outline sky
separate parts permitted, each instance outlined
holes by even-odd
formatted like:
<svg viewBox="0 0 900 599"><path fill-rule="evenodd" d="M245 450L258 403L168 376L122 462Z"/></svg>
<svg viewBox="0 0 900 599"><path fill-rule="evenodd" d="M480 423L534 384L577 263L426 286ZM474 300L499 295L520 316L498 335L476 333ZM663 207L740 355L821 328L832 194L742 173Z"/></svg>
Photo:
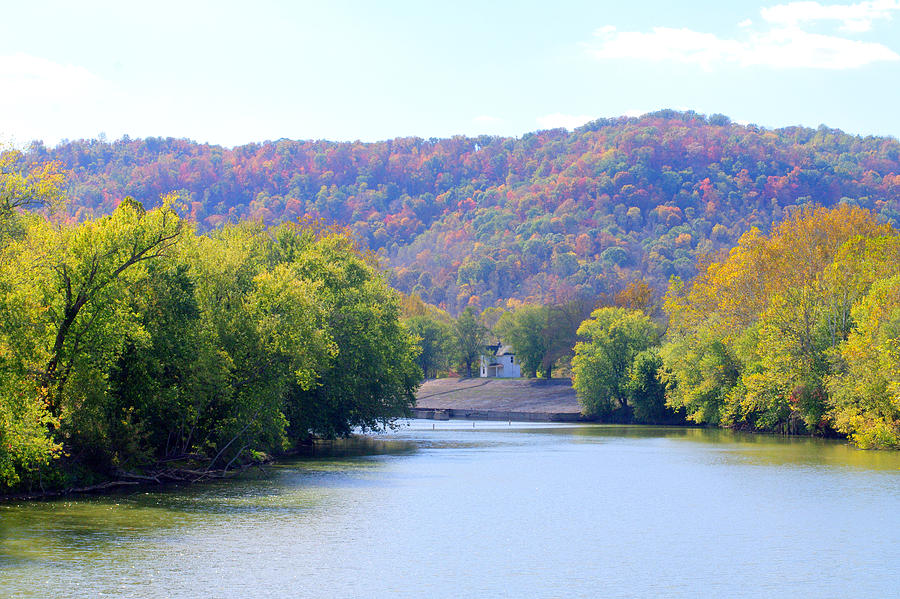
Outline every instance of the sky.
<svg viewBox="0 0 900 599"><path fill-rule="evenodd" d="M170 136L230 146L283 138L376 141L400 136L439 137L482 134L516 136L540 129L577 126L595 118L640 114L665 108L724 114L739 122L769 127L826 125L855 134L900 136L900 0L767 2L717 1L433 1L194 1L113 2L32 0L5 5L0 22L0 142L22 146L35 139L52 146L65 139Z"/></svg>

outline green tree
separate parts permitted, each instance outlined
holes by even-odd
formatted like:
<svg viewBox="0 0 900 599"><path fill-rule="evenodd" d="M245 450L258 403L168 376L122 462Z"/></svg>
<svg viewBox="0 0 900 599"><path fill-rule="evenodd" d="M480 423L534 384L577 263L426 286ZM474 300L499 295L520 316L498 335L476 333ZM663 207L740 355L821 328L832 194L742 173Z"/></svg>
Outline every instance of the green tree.
<svg viewBox="0 0 900 599"><path fill-rule="evenodd" d="M700 329L688 335L680 335L670 330L667 335L667 342L660 351L666 368L663 378L667 385L667 404L671 409L684 411L688 419L695 422L716 425L726 422L726 406L740 376L740 365L728 345L723 342L715 331Z"/></svg>
<svg viewBox="0 0 900 599"><path fill-rule="evenodd" d="M61 204L64 194L65 176L58 163L53 162L34 165L29 168L24 163L24 156L20 151L0 149L0 248L13 237L21 236L23 232L20 214L23 210L44 207L56 208Z"/></svg>
<svg viewBox="0 0 900 599"><path fill-rule="evenodd" d="M866 297L853 307L852 316L857 325L842 347L838 359L840 368L828 379L828 387L831 393L829 408L837 430L849 435L852 441L863 448L900 448L900 274L876 282Z"/></svg>
<svg viewBox="0 0 900 599"><path fill-rule="evenodd" d="M534 304L523 305L513 312L507 312L502 315L496 326L496 332L501 339L512 346L516 354L517 359L527 375L533 378L537 377L538 370L542 367L546 355L549 349L547 334L549 310L546 306Z"/></svg>
<svg viewBox="0 0 900 599"><path fill-rule="evenodd" d="M30 484L38 476L51 485L71 483L189 458L201 468L229 468L259 452L278 452L313 435L344 435L356 428L382 428L409 412L421 374L415 364L416 344L400 320L400 300L385 282L372 257L360 251L347 232L322 227L286 225L268 231L257 223L228 226L208 236L196 236L180 222L169 204L147 213L137 202L125 201L112 215L77 225L54 226L41 217L23 217L23 234L0 248L0 403L0 489Z"/></svg>
<svg viewBox="0 0 900 599"><path fill-rule="evenodd" d="M125 328L135 325L133 318L123 310L128 304L122 300L128 293L129 286L146 275L145 263L164 256L181 240L183 229L182 223L172 208L173 196L159 208L147 213L138 202L126 198L111 216L83 223L72 229L65 228L57 233L45 227L43 237L34 240L45 243L36 259L48 275L40 281L49 316L48 328L50 345L40 382L47 390L48 409L54 418L62 415L66 393L83 394L87 380L83 378L75 385L70 385L70 374L86 374L90 369L102 377L96 369L78 368L80 364L97 363L99 356L112 357L121 347L121 334Z"/></svg>
<svg viewBox="0 0 900 599"><path fill-rule="evenodd" d="M626 384L626 388L635 421L642 423L660 423L672 419L673 413L666 407L666 386L660 375L660 371L663 367L663 362L656 348L651 348L637 354L632 363Z"/></svg>
<svg viewBox="0 0 900 599"><path fill-rule="evenodd" d="M292 383L285 396L285 413L289 422L289 435L294 442L306 440L310 434L329 436L349 434L353 428L380 429L390 425L398 417L408 415L415 401L414 393L421 379L421 372L414 362L418 349L413 338L400 321L400 296L387 285L372 256L360 251L351 236L342 230L309 228L299 229L292 225L282 225L275 232L275 252L281 260L291 259L299 275L320 285L318 293L325 311L325 328L335 347L335 352L313 385L308 388Z"/></svg>
<svg viewBox="0 0 900 599"><path fill-rule="evenodd" d="M52 419L39 399L39 395L32 382L26 379L12 376L8 371L0 373L0 490L14 487L21 482L22 477L44 469L60 454L61 446L48 434L48 426L58 426L58 421Z"/></svg>
<svg viewBox="0 0 900 599"><path fill-rule="evenodd" d="M625 419L631 419L628 385L633 363L637 355L657 343L659 334L656 326L643 312L614 307L596 309L579 328L577 333L587 340L576 344L573 365L574 376L573 383L585 413L595 416L608 416L619 409Z"/></svg>
<svg viewBox="0 0 900 599"><path fill-rule="evenodd" d="M197 272L183 251L171 261L158 261L148 265L148 278L132 287L130 306L140 316L141 334L128 337L123 351L109 371L109 397L105 404L104 417L109 424L107 450L109 465L126 469L139 469L161 459L173 459L200 451L200 447L213 441L204 425L210 407L230 393L230 379L233 363L215 344L210 331L205 330L197 292Z"/></svg>
<svg viewBox="0 0 900 599"><path fill-rule="evenodd" d="M529 376L537 377L539 370L547 379L551 378L554 366L560 358L572 355L577 338L577 330L580 324L590 314L590 301L577 299L562 304L550 305L526 304L514 311L504 313L497 324L496 331L500 338L512 345L520 362Z"/></svg>
<svg viewBox="0 0 900 599"><path fill-rule="evenodd" d="M436 378L438 372L446 367L448 352L451 341L451 330L449 325L427 315L411 317L406 321L406 325L412 335L418 339L417 343L419 352L416 362L426 378Z"/></svg>
<svg viewBox="0 0 900 599"><path fill-rule="evenodd" d="M467 378L472 376L472 365L485 350L485 339L487 332L486 328L481 324L475 314L475 310L468 306L454 322L453 330L454 352L457 360L464 366Z"/></svg>

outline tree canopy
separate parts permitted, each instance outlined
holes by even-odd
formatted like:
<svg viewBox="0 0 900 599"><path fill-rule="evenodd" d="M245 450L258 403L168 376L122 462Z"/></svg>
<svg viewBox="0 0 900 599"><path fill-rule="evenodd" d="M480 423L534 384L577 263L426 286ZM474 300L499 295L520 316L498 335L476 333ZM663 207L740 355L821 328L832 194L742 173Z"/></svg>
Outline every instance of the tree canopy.
<svg viewBox="0 0 900 599"><path fill-rule="evenodd" d="M670 377L669 405L685 409L688 417L698 422L771 430L821 433L836 428L864 445L894 445L900 412L890 401L891 322L897 305L889 290L900 263L900 239L892 226L878 221L870 211L844 204L832 209L813 207L799 209L767 235L757 230L748 231L726 257L710 262L689 285L676 280L667 293L665 307L669 317L668 335L662 353ZM862 364L877 368L867 377L863 375Z"/></svg>
<svg viewBox="0 0 900 599"><path fill-rule="evenodd" d="M393 287L458 315L466 306L508 308L508 300L536 304L559 304L574 298L614 294L634 279L643 279L662 292L672 275L686 280L696 274L696 259L732 246L750 228L767 231L797 208L815 202L829 208L846 201L872 211L896 225L900 216L900 142L893 138L852 136L835 129L794 127L772 130L693 113L666 110L636 118L600 119L572 131L558 129L529 133L517 138L481 136L440 139L399 138L373 143L281 140L229 148L165 138L72 141L50 149L36 143L24 158L30 164L55 160L70 171L70 214L79 219L111 213L121 197L130 195L148 206L158 205L160 196L177 189L186 200L187 217L202 232L242 220L260 220L270 225L308 215L349 227L368 248L383 255Z"/></svg>
<svg viewBox="0 0 900 599"><path fill-rule="evenodd" d="M464 368L467 377L472 377L472 365L485 351L486 336L488 332L486 327L479 321L474 310L470 307L463 311L454 323L453 332L453 344L456 358Z"/></svg>
<svg viewBox="0 0 900 599"><path fill-rule="evenodd" d="M631 392L640 389L639 385L648 377L644 372L647 368L643 360L639 362L634 377L635 383L631 383L636 358L658 342L659 334L658 328L644 312L617 307L604 307L596 310L578 329L578 335L586 339L575 346L575 356L573 360L574 386L585 413L595 416L609 416L618 410L625 420L631 420L631 407L629 400Z"/></svg>
<svg viewBox="0 0 900 599"><path fill-rule="evenodd" d="M358 247L350 234L337 228L292 224L270 228L250 223L224 227L209 235L198 235L177 213L171 196L149 211L128 197L109 215L77 224L60 224L36 214L20 213L21 232L0 248L0 471L0 490L75 484L186 460L205 468L229 468L263 452L279 453L314 436L346 435L353 429L379 429L409 412L421 373L415 362L418 348L401 320L400 298L387 284L372 257Z"/></svg>

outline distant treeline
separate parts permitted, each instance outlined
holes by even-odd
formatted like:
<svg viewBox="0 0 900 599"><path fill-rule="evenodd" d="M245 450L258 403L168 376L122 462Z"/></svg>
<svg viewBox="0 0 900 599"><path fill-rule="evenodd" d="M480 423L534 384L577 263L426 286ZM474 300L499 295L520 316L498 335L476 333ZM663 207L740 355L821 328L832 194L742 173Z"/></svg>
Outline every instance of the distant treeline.
<svg viewBox="0 0 900 599"><path fill-rule="evenodd" d="M477 310L507 306L507 299L549 304L621 290L631 280L642 279L662 291L673 274L686 280L695 274L696 258L731 246L752 226L767 231L796 207L813 203L831 207L842 201L870 209L887 222L900 223L900 143L893 138L852 136L826 127L771 129L733 124L723 115L704 116L691 112L662 111L642 117L597 120L571 132L560 129L530 133L518 138L491 137L436 139L401 138L374 143L279 140L230 149L175 139L64 142L54 149L35 144L27 156L35 162L58 160L70 171L70 209L79 219L111 213L122 197L131 196L152 207L163 194L177 190L187 202L187 216L202 232L232 221L257 220L272 224L309 215L350 227L369 248L387 256L391 285L457 315L468 305Z"/></svg>
<svg viewBox="0 0 900 599"><path fill-rule="evenodd" d="M811 207L796 211L766 236L754 228L743 236L727 256L701 265L699 275L689 283L674 278L664 298L662 318L650 318L655 309L632 310L622 307L601 307L579 326L572 365L575 388L587 414L618 421L670 422L680 416L697 423L753 430L795 434L843 434L863 448L900 448L900 234L866 210L843 205L833 209Z"/></svg>
<svg viewBox="0 0 900 599"><path fill-rule="evenodd" d="M61 178L51 167L28 174L14 167L15 153L6 153L0 174L0 447L0 492L56 488L89 484L124 475L135 478L179 465L196 471L231 468L302 444L313 435L341 436L355 427L374 430L409 412L421 374L415 363L415 340L400 323L400 298L387 284L370 255L360 250L348 233L314 223L282 225L267 229L260 224L242 223L201 235L173 209L171 197L147 212L140 203L127 197L111 214L75 224L21 209L58 201Z"/></svg>
<svg viewBox="0 0 900 599"><path fill-rule="evenodd" d="M466 338L483 354L485 342L510 343L525 376L550 376L554 370L570 374L585 412L604 421L672 424L684 420L711 425L790 434L844 435L863 448L900 448L900 236L892 226L879 221L871 211L843 204L834 208L806 207L795 211L768 234L752 228L728 254L711 257L699 266L700 273L688 283L674 277L661 302L649 285L638 280L616 295L556 304L519 304L506 311L490 308L478 316L468 307L455 321L433 309L419 310L406 322L420 340L419 365L431 376L448 367L468 371Z"/></svg>

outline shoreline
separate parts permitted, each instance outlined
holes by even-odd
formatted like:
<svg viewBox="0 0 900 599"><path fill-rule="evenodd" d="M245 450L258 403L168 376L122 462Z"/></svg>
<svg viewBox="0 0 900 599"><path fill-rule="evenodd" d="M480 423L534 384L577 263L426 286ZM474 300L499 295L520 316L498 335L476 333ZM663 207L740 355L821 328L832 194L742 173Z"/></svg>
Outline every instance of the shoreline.
<svg viewBox="0 0 900 599"><path fill-rule="evenodd" d="M424 380L416 394L417 401L412 411L415 418L439 420L456 419L483 420L514 420L526 422L597 422L595 418L584 416L570 379L546 379L450 378Z"/></svg>
<svg viewBox="0 0 900 599"><path fill-rule="evenodd" d="M254 467L262 467L290 454L284 456L272 457L262 461L253 462L225 470L221 469L205 471L186 469L170 469L154 471L147 475L124 473L103 482L93 485L10 494L0 494L0 505L9 504L19 501L46 501L71 497L108 496L120 492L128 492L151 488L158 489L181 485L191 485L230 478Z"/></svg>
<svg viewBox="0 0 900 599"><path fill-rule="evenodd" d="M599 420L582 415L568 412L532 412L476 409L470 408L417 408L412 409L414 419L436 420L441 421L454 419L475 420L500 421L535 422L574 422L595 423Z"/></svg>

